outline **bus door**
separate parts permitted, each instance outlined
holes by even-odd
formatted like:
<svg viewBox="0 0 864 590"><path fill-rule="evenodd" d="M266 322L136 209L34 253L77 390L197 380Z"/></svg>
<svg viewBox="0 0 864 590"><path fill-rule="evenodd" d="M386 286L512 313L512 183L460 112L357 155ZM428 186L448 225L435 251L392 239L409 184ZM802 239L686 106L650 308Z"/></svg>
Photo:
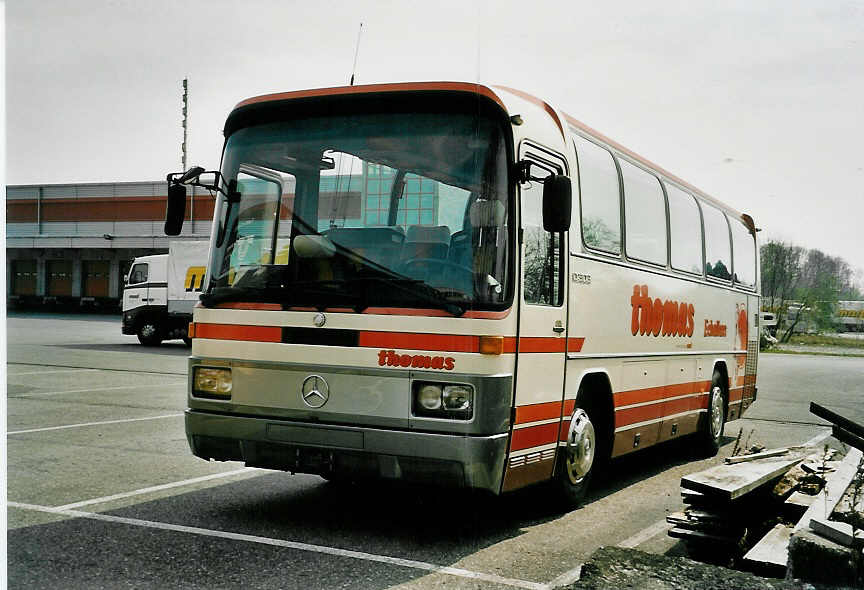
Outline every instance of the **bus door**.
<svg viewBox="0 0 864 590"><path fill-rule="evenodd" d="M524 141L520 151L520 159L532 162L530 169L531 180L519 185L520 209L520 286L518 298L519 318L513 429L503 487L504 492L550 478L553 473L562 411L567 334L565 280L566 274L565 233L549 233L543 229L542 208L543 179L550 174L567 174L565 162L555 154Z"/></svg>

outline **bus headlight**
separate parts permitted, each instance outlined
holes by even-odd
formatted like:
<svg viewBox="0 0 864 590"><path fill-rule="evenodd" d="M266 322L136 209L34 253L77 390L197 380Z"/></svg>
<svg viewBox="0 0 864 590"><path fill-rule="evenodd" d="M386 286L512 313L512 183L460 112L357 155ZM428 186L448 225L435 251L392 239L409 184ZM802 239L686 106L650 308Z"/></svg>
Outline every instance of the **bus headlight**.
<svg viewBox="0 0 864 590"><path fill-rule="evenodd" d="M450 419L469 420L473 417L474 386L466 384L455 384L420 382L415 382L413 386L414 398L413 408L414 414L418 416Z"/></svg>
<svg viewBox="0 0 864 590"><path fill-rule="evenodd" d="M440 409L442 405L442 389L440 385L434 384L422 384L419 388L417 394L417 401L420 407L426 410L434 411Z"/></svg>
<svg viewBox="0 0 864 590"><path fill-rule="evenodd" d="M443 388L443 405L446 410L457 411L463 411L471 408L473 400L473 388L469 385L448 385Z"/></svg>
<svg viewBox="0 0 864 590"><path fill-rule="evenodd" d="M195 367L193 375L193 396L198 397L221 399L230 399L232 390L232 379L231 370L226 368Z"/></svg>

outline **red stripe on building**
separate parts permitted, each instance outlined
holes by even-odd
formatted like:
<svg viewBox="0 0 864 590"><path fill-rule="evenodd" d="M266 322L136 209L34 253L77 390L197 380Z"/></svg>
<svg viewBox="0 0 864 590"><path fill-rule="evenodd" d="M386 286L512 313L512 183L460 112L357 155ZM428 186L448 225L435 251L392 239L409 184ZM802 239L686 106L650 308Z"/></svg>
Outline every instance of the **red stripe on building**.
<svg viewBox="0 0 864 590"><path fill-rule="evenodd" d="M552 423L518 429L514 429L511 441L511 452L531 448L556 442L559 430L559 422Z"/></svg>

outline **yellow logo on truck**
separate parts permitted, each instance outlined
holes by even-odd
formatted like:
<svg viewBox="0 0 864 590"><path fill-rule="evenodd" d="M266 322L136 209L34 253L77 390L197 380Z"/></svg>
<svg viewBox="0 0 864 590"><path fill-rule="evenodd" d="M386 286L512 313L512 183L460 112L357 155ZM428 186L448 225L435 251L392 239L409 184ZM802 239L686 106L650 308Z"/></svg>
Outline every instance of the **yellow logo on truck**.
<svg viewBox="0 0 864 590"><path fill-rule="evenodd" d="M184 286L186 292L201 291L203 290L203 283L206 270L206 267L202 266L192 266L187 269Z"/></svg>

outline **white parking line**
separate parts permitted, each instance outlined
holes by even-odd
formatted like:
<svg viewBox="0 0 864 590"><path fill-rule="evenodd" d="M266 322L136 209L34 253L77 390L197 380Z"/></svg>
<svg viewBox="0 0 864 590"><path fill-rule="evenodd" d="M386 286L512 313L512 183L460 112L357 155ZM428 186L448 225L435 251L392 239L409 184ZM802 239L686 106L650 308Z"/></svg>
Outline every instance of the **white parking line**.
<svg viewBox="0 0 864 590"><path fill-rule="evenodd" d="M32 375L38 375L60 373L76 373L98 371L98 369L65 369L63 370L39 371L26 372L18 373L8 373L8 377L12 377Z"/></svg>
<svg viewBox="0 0 864 590"><path fill-rule="evenodd" d="M13 395L9 397L23 398L27 398L35 396L48 396L77 393L96 392L115 390L142 388L150 388L160 386L176 386L185 385L185 377L183 383L166 383L152 384L134 385L107 387L100 387L96 386L83 389L45 392L28 392L24 394Z"/></svg>
<svg viewBox="0 0 864 590"><path fill-rule="evenodd" d="M616 545L621 548L634 548L648 540L672 527L664 520L655 523Z"/></svg>
<svg viewBox="0 0 864 590"><path fill-rule="evenodd" d="M172 414L148 417L140 418L123 419L97 422L82 423L58 426L31 429L7 432L7 435L30 433L65 429L99 425L125 423L131 422L151 420L183 416L182 412Z"/></svg>
<svg viewBox="0 0 864 590"><path fill-rule="evenodd" d="M430 572L532 590L548 590L548 585L540 583L503 577L490 574L424 562L312 544L209 529L122 517L104 514L62 509L8 501L8 506L23 509L79 518L84 518L106 522L199 535L287 548L297 550L380 563Z"/></svg>
<svg viewBox="0 0 864 590"><path fill-rule="evenodd" d="M206 481L223 478L242 473L259 470L252 468L242 468L240 469L203 476L140 489L68 504L55 507L56 510L65 510L77 508L84 506L103 503L119 499L126 498L158 491L180 487Z"/></svg>
<svg viewBox="0 0 864 590"><path fill-rule="evenodd" d="M819 444L827 438L832 435L832 429L829 427L822 432L806 442L805 442L803 446L815 446Z"/></svg>

